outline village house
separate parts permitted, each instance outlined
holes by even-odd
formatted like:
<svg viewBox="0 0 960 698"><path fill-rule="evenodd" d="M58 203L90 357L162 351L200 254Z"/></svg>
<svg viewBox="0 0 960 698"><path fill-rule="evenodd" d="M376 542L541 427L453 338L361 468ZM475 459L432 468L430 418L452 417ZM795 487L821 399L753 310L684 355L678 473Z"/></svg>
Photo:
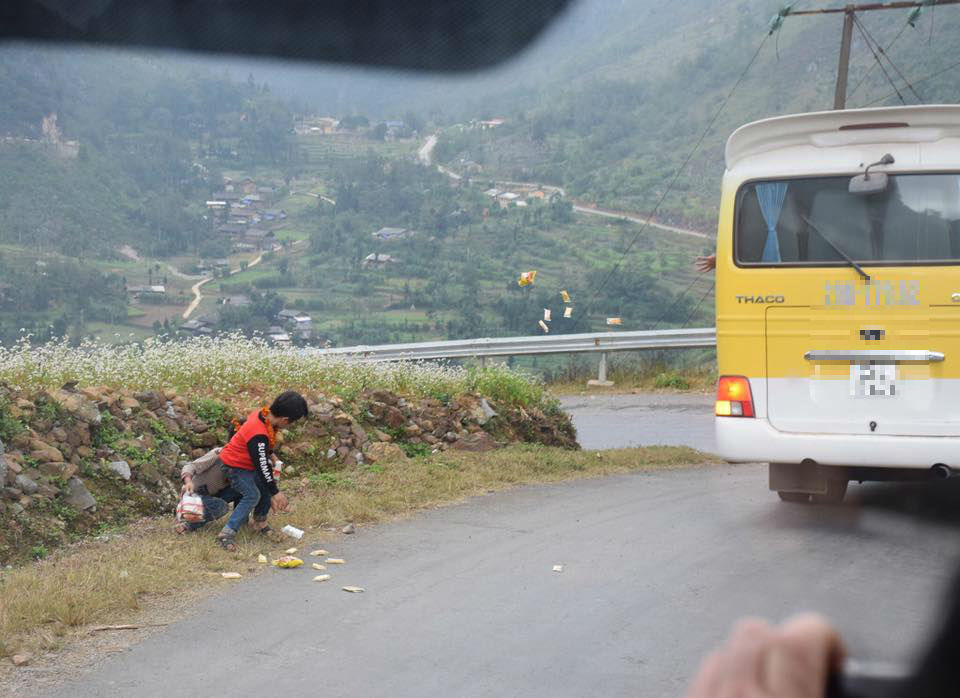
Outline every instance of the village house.
<svg viewBox="0 0 960 698"><path fill-rule="evenodd" d="M214 200L226 202L228 204L239 201L241 197L241 195L233 191L228 190L224 190L213 193L212 198Z"/></svg>
<svg viewBox="0 0 960 698"><path fill-rule="evenodd" d="M202 315L181 324L179 328L181 332L189 332L195 336L204 335L212 335L214 331L214 327L215 323L213 319L206 315Z"/></svg>
<svg viewBox="0 0 960 698"><path fill-rule="evenodd" d="M244 234L244 238L247 243L254 245L259 249L265 249L270 247L273 243L275 239L275 235L272 231L256 227L250 227Z"/></svg>
<svg viewBox="0 0 960 698"><path fill-rule="evenodd" d="M291 337L280 327L276 326L272 326L268 329L267 338L277 346L290 346L292 342Z"/></svg>
<svg viewBox="0 0 960 698"><path fill-rule="evenodd" d="M403 239L414 236L414 231L409 229L394 227L384 227L371 234L375 238L384 241Z"/></svg>
<svg viewBox="0 0 960 698"><path fill-rule="evenodd" d="M248 195L256 193L257 189L257 185L255 181L248 177L240 182L240 187L243 193Z"/></svg>
<svg viewBox="0 0 960 698"><path fill-rule="evenodd" d="M286 211L283 209L272 208L261 211L262 220L266 222L275 222L284 220L288 217Z"/></svg>
<svg viewBox="0 0 960 698"><path fill-rule="evenodd" d="M239 222L249 224L255 224L261 222L261 215L256 211L252 209L246 208L231 207L229 215L230 222Z"/></svg>
<svg viewBox="0 0 960 698"><path fill-rule="evenodd" d="M220 299L220 303L224 305L229 305L235 307L245 307L251 305L251 299L245 295L233 295L231 296L227 296Z"/></svg>
<svg viewBox="0 0 960 698"><path fill-rule="evenodd" d="M128 286L126 291L130 294L135 296L158 297L165 295L166 290L164 285L148 285L146 286Z"/></svg>
<svg viewBox="0 0 960 698"><path fill-rule="evenodd" d="M372 268L379 269L385 268L387 265L396 263L399 261L390 255L379 253L371 253L364 258L361 263L361 269L368 269Z"/></svg>
<svg viewBox="0 0 960 698"><path fill-rule="evenodd" d="M231 236L241 235L248 229L246 223L228 223L218 226L217 231L218 233Z"/></svg>
<svg viewBox="0 0 960 698"><path fill-rule="evenodd" d="M518 194L509 191L505 191L497 195L496 198L501 208L505 208L511 204L516 202L520 198Z"/></svg>
<svg viewBox="0 0 960 698"><path fill-rule="evenodd" d="M312 332L312 318L307 314L297 310L285 309L279 312L277 318L283 325L300 337L304 339L309 339Z"/></svg>

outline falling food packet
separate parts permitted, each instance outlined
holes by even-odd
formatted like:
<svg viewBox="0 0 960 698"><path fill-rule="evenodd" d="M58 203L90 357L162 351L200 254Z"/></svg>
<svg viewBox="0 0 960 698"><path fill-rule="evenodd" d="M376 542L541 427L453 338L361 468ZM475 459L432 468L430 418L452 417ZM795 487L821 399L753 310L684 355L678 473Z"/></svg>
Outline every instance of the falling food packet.
<svg viewBox="0 0 960 698"><path fill-rule="evenodd" d="M552 571L555 572L559 573L563 571L563 565L555 565L552 567Z"/></svg>
<svg viewBox="0 0 960 698"><path fill-rule="evenodd" d="M318 563L312 563L312 565L311 565L313 569L321 571L326 570L325 566Z"/></svg>
<svg viewBox="0 0 960 698"><path fill-rule="evenodd" d="M313 551L309 554L312 556L326 556L329 554L327 550L322 549L318 549Z"/></svg>
<svg viewBox="0 0 960 698"><path fill-rule="evenodd" d="M318 582L322 582L331 579L331 575L327 574L321 574L323 575L318 575L313 578L313 581Z"/></svg>
<svg viewBox="0 0 960 698"><path fill-rule="evenodd" d="M262 564L266 564L268 561L267 557L263 554L259 554L258 557L258 563Z"/></svg>
<svg viewBox="0 0 960 698"><path fill-rule="evenodd" d="M523 287L530 285L534 283L537 272L538 271L533 270L521 273L520 277L518 280L518 286Z"/></svg>
<svg viewBox="0 0 960 698"><path fill-rule="evenodd" d="M355 586L344 586L341 590L352 593L362 593L365 591L363 588Z"/></svg>
<svg viewBox="0 0 960 698"><path fill-rule="evenodd" d="M328 558L324 561L328 564L345 564L345 560L344 559L336 558Z"/></svg>
<svg viewBox="0 0 960 698"><path fill-rule="evenodd" d="M568 306L569 307L565 307L563 317L567 319L571 318L573 309L572 307Z"/></svg>
<svg viewBox="0 0 960 698"><path fill-rule="evenodd" d="M609 317L605 320L607 325L621 325L622 321L620 317Z"/></svg>
<svg viewBox="0 0 960 698"><path fill-rule="evenodd" d="M242 574L235 572L223 572L221 574L222 578L227 579L240 579Z"/></svg>
<svg viewBox="0 0 960 698"><path fill-rule="evenodd" d="M543 319L546 323L551 321L552 314L550 309L544 309L544 315Z"/></svg>
<svg viewBox="0 0 960 698"><path fill-rule="evenodd" d="M295 568L300 566L304 563L301 559L286 555L278 559L273 561L273 565L280 568Z"/></svg>
<svg viewBox="0 0 960 698"><path fill-rule="evenodd" d="M565 303L569 303L571 302L571 298L569 293L565 290L561 290L560 293L563 302Z"/></svg>

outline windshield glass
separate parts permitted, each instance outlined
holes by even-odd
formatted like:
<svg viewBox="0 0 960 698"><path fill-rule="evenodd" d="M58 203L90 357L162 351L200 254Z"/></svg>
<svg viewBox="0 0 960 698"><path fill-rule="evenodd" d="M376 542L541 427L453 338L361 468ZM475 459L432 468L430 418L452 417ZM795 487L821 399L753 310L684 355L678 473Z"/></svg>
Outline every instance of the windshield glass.
<svg viewBox="0 0 960 698"><path fill-rule="evenodd" d="M739 264L752 265L802 264L821 265L846 265L842 252L857 262L927 263L960 261L960 174L927 174L890 175L886 192L868 195L856 195L848 192L849 177L802 178L748 183L739 191L735 221L735 258Z"/></svg>

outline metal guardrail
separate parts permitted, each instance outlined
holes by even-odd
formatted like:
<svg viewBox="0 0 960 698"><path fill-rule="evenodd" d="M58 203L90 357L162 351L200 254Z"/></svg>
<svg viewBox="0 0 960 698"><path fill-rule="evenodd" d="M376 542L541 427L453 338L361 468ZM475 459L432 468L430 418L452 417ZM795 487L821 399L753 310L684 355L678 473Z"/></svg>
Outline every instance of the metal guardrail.
<svg viewBox="0 0 960 698"><path fill-rule="evenodd" d="M344 355L378 361L416 360L495 357L521 355L537 355L569 353L630 351L637 350L712 347L716 345L716 328L697 328L642 331L546 335L521 337L489 338L382 345L345 347L317 350L320 355Z"/></svg>

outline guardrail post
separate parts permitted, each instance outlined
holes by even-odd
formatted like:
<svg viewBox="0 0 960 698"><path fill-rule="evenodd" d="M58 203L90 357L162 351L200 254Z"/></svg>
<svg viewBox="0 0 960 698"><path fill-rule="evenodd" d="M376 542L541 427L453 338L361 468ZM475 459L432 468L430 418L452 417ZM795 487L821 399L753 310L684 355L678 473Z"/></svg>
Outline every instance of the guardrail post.
<svg viewBox="0 0 960 698"><path fill-rule="evenodd" d="M485 369L487 367L487 363L488 357L484 355L480 357L480 361L481 367Z"/></svg>
<svg viewBox="0 0 960 698"><path fill-rule="evenodd" d="M589 386L610 387L615 384L607 379L607 362L608 352L601 352L598 370L598 379L594 379L588 380L587 385Z"/></svg>

